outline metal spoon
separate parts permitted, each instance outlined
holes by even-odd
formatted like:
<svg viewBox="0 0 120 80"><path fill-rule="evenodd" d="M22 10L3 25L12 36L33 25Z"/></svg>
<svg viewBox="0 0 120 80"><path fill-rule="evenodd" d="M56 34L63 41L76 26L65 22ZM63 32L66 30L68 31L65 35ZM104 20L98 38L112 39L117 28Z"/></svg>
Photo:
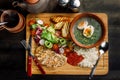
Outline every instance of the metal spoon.
<svg viewBox="0 0 120 80"><path fill-rule="evenodd" d="M91 71L90 75L89 76L89 80L91 80L93 76L97 65L101 57L108 49L108 42L101 42L103 43L99 46L99 50L100 54L94 66Z"/></svg>
<svg viewBox="0 0 120 80"><path fill-rule="evenodd" d="M9 22L0 22L0 26L3 25L7 24Z"/></svg>

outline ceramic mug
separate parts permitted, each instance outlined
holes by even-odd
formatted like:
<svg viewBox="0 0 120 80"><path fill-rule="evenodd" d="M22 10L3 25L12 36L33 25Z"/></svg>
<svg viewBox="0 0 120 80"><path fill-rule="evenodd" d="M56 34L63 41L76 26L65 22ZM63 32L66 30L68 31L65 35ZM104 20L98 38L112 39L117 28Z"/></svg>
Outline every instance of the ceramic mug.
<svg viewBox="0 0 120 80"><path fill-rule="evenodd" d="M0 20L2 22L9 22L7 24L0 26L0 30L6 29L7 30L10 32L15 33L19 32L23 30L25 26L24 21L25 23L25 19L22 14L19 13L15 10L6 10L2 11L2 12Z"/></svg>

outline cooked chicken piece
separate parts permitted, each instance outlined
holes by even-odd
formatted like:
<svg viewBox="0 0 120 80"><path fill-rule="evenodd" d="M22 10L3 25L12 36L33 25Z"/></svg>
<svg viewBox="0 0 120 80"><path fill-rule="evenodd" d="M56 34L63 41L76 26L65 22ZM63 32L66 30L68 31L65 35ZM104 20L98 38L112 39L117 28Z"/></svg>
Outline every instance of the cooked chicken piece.
<svg viewBox="0 0 120 80"><path fill-rule="evenodd" d="M56 23L64 21L69 21L69 17L61 16L56 16L49 18L54 22Z"/></svg>
<svg viewBox="0 0 120 80"><path fill-rule="evenodd" d="M36 53L37 51L36 55L35 55L41 64L48 67L53 67L54 68L62 66L66 63L67 60L65 56L58 54L53 51L52 51L49 49L43 49L45 48L41 49L41 47L40 47L36 49Z"/></svg>
<svg viewBox="0 0 120 80"><path fill-rule="evenodd" d="M43 46L40 46L36 48L35 53L39 53L43 51Z"/></svg>
<svg viewBox="0 0 120 80"><path fill-rule="evenodd" d="M66 38L68 36L69 32L69 23L67 22L65 22L62 29L62 36Z"/></svg>
<svg viewBox="0 0 120 80"><path fill-rule="evenodd" d="M54 29L60 30L63 26L64 24L64 22L59 22L54 25Z"/></svg>

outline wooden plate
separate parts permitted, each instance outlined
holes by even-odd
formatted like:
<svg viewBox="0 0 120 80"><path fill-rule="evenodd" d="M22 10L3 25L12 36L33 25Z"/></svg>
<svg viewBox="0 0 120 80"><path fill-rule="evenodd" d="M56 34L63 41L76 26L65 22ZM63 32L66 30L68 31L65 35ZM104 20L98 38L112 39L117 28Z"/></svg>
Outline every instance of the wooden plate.
<svg viewBox="0 0 120 80"><path fill-rule="evenodd" d="M89 74L91 70L90 68L84 68L76 66L68 65L70 64L65 64L65 65L56 69L51 69L44 66L42 66L46 72L46 74L59 75L89 75ZM39 18L48 23L50 23L49 20L51 16L60 16L58 15L70 17L70 21L72 21L76 16L82 14L80 13L43 13L39 14L31 14L27 15L26 22L26 39L28 43L30 33L30 29L29 28L28 23L31 18L37 18L35 17ZM108 72L109 68L108 61L109 61L108 59L109 55L108 57L108 50L101 58L96 69L95 74L96 75L106 75ZM106 41L108 41L108 28L107 19L107 15L103 13L90 13L93 14L99 17L103 22L106 28L105 42ZM32 74L41 74L41 73L38 68L34 62L33 60L32 63ZM33 40L32 45L32 52L34 53L36 46L35 42L34 41L33 39L32 42ZM27 63L27 58L28 52L26 52L26 65ZM27 69L27 64L26 67Z"/></svg>

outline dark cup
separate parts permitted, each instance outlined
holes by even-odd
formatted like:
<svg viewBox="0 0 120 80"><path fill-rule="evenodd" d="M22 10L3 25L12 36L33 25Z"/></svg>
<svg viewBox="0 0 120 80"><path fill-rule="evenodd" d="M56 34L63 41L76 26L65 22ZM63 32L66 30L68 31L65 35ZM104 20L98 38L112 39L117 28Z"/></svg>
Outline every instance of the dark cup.
<svg viewBox="0 0 120 80"><path fill-rule="evenodd" d="M15 33L19 32L24 29L25 23L24 25L25 20L23 16L21 14L14 10L7 10L3 11L3 13L1 15L1 22L9 22L6 24L1 26L1 30L4 29L8 30L10 32Z"/></svg>

